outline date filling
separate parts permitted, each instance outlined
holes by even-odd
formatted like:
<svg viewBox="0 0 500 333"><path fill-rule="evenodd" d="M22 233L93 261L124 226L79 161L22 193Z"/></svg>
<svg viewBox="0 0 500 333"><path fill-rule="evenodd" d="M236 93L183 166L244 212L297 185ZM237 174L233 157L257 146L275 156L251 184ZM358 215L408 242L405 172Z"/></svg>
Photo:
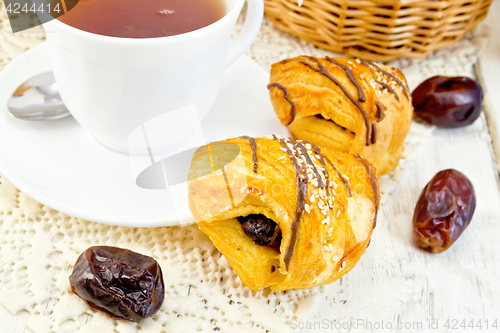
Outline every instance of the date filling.
<svg viewBox="0 0 500 333"><path fill-rule="evenodd" d="M259 214L253 214L245 217L238 217L238 221L239 221L246 235L256 243L263 246L267 246L271 248L279 248L281 244L282 237L282 233L280 228L277 223L263 215Z"/></svg>
<svg viewBox="0 0 500 333"><path fill-rule="evenodd" d="M334 121L333 120L324 118L321 114L318 114L314 116L316 117L323 120L331 122L345 131L349 131L351 134L355 135L355 133L349 130L347 130L347 128L342 126L338 124Z"/></svg>

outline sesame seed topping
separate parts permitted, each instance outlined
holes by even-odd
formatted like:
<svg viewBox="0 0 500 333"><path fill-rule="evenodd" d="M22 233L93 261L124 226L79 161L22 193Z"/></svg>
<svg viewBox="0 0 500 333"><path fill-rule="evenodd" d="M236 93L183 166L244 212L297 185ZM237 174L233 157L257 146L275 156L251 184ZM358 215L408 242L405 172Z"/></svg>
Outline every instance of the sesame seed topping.
<svg viewBox="0 0 500 333"><path fill-rule="evenodd" d="M310 213L311 212L310 207L308 204L305 204L305 209L307 213Z"/></svg>
<svg viewBox="0 0 500 333"><path fill-rule="evenodd" d="M337 262L339 260L339 256L337 255L333 255L335 256L332 256L331 260L334 262Z"/></svg>
<svg viewBox="0 0 500 333"><path fill-rule="evenodd" d="M340 216L341 212L341 210L339 209L336 216L338 218Z"/></svg>

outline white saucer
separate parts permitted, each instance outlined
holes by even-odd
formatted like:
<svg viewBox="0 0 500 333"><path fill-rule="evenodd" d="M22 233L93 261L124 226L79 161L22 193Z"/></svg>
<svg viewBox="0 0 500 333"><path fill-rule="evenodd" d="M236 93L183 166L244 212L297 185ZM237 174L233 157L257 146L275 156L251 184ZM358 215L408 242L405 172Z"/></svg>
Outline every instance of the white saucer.
<svg viewBox="0 0 500 333"><path fill-rule="evenodd" d="M0 74L0 172L19 189L42 204L72 216L100 223L132 227L169 226L179 224L169 191L143 189L136 185L129 156L112 151L102 146L72 118L43 122L29 122L14 118L7 112L7 101L15 89L29 77L52 70L46 42L14 59ZM262 136L274 133L285 136L290 135L285 127L280 124L272 108L266 86L270 75L246 55L226 70L220 93L212 109L202 122L206 139L210 142L243 135Z"/></svg>

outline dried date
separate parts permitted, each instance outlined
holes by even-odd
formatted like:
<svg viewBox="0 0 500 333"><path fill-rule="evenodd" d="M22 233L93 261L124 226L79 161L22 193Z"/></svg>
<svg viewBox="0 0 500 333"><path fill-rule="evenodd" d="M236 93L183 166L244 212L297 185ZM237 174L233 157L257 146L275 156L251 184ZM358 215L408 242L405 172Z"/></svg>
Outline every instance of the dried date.
<svg viewBox="0 0 500 333"><path fill-rule="evenodd" d="M462 127L473 123L480 115L482 108L483 92L481 86L475 81L466 77L450 77L436 76L428 79L418 86L412 94L413 105L416 116L426 122L436 126L449 128Z"/></svg>
<svg viewBox="0 0 500 333"><path fill-rule="evenodd" d="M261 245L266 246L273 248L280 248L282 236L280 227L273 221L269 219L263 215L252 214L245 217L238 217L238 221L239 221L246 235L252 239L256 243Z"/></svg>
<svg viewBox="0 0 500 333"><path fill-rule="evenodd" d="M77 260L70 278L72 291L85 301L92 307L102 311L114 317L125 319L132 321L138 321L157 312L163 303L164 295L164 286L161 268L155 259L129 250L114 247L102 246L96 246L85 250Z"/></svg>
<svg viewBox="0 0 500 333"><path fill-rule="evenodd" d="M456 170L448 169L437 173L424 189L421 194L416 206L413 218L413 225L416 242L418 247L429 252L440 253L448 249L459 237L464 231L470 223L474 213L476 204L475 192L472 184L466 176Z"/></svg>

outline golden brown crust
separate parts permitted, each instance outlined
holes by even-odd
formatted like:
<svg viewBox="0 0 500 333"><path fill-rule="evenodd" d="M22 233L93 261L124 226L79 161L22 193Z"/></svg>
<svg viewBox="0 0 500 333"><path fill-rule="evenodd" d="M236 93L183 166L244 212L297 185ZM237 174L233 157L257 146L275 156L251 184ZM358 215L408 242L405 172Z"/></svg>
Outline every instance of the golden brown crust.
<svg viewBox="0 0 500 333"><path fill-rule="evenodd" d="M307 167L307 188L304 212L298 221L297 237L288 266L285 257L293 238L292 227L297 214L299 192L295 168L281 141L270 138L256 138L257 173L253 169L253 151L247 139L231 139L200 148L194 155L189 177L189 205L200 229L208 235L214 244L227 259L244 284L254 291L269 287L276 290L308 288L333 282L353 268L367 247L373 230L378 200L378 180L376 169L368 163L364 165L360 157L323 148L321 154L330 160L344 178L346 184L328 162L326 163L330 188L320 189L311 167ZM246 235L237 219L252 214L261 214L277 223L283 233L279 251L256 243ZM303 143L308 155L320 172L321 179L327 183L320 161L311 144ZM300 156L292 141L287 139L284 144ZM372 171L374 184L366 166ZM235 159L235 150L240 152ZM350 198L348 188L353 192Z"/></svg>
<svg viewBox="0 0 500 333"><path fill-rule="evenodd" d="M410 127L413 109L405 77L399 70L376 63L363 62L344 58L327 58L297 57L276 63L272 66L269 90L272 103L276 113L282 124L287 126L295 138L309 141L324 147L329 147L353 154L359 154L376 166L381 175L393 171L397 166L402 155L404 142ZM377 103L385 108L383 113L385 117L380 119ZM371 143L373 136L373 125L376 129L376 143ZM345 67L351 70L354 81L349 78L349 74ZM288 91L288 101L283 97ZM361 89L361 96L355 82ZM292 113L292 102L295 106ZM284 90L275 84L281 85ZM316 116L321 115L322 119Z"/></svg>

